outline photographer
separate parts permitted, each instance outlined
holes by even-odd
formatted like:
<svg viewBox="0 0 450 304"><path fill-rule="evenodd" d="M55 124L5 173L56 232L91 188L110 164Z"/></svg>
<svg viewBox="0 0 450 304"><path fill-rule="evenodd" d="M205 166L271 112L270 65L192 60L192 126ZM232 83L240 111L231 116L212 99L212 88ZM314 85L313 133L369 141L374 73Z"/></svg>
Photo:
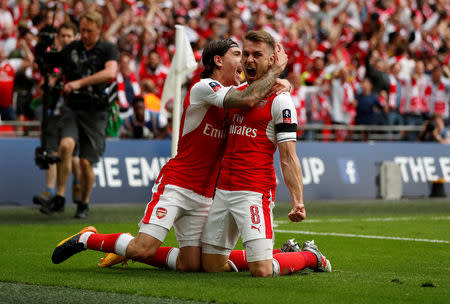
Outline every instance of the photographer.
<svg viewBox="0 0 450 304"><path fill-rule="evenodd" d="M421 141L434 142L438 142L443 144L450 145L450 129L446 128L442 116L438 115L439 114L434 114L430 119L424 122L422 130L419 135L418 139Z"/></svg>
<svg viewBox="0 0 450 304"><path fill-rule="evenodd" d="M50 91L52 92L51 99L55 101L50 106L51 110L48 114L46 127L43 131L43 135L46 139L46 150L54 155L58 155L60 131L61 108L64 102L63 97L58 90L62 81L61 77L53 74L49 78ZM57 164L49 164L49 169L46 170L46 186L42 193L33 197L33 204L42 205L44 201L48 201L55 193L55 187L57 175ZM75 40L77 33L77 29L75 25L71 23L65 23L58 27L55 43L57 51L61 51L64 47ZM79 202L81 197L80 181L80 169L78 151L74 151L72 162L73 183L72 186L72 197L74 202Z"/></svg>
<svg viewBox="0 0 450 304"><path fill-rule="evenodd" d="M66 82L64 86L65 104L61 110L62 115L61 120L62 132L59 147L59 153L62 160L58 167L57 186L56 195L47 203L43 204L40 210L42 213L49 214L63 209L65 204L65 189L71 170L72 156L75 146L79 145L79 151L81 171L81 200L77 205L76 218L88 218L88 201L95 179L93 168L93 163L98 162L105 150L105 132L108 115L108 97L104 92L116 75L118 66L118 51L115 45L100 39L100 33L102 25L102 16L94 11L86 11L80 18L79 28L81 40L72 42L62 50L60 58Z"/></svg>

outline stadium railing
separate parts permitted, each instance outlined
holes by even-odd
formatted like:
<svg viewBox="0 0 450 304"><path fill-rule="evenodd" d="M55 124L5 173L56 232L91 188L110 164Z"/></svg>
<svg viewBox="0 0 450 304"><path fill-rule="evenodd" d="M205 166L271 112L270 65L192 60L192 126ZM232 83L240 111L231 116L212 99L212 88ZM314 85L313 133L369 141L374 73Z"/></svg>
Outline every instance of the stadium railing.
<svg viewBox="0 0 450 304"><path fill-rule="evenodd" d="M39 137L40 133L41 121L0 121L0 137Z"/></svg>
<svg viewBox="0 0 450 304"><path fill-rule="evenodd" d="M303 136L298 137L300 140L305 139L305 135L308 131L312 131L313 137L308 139L323 141L331 140L351 141L364 141L368 140L385 141L401 141L405 140L405 135L410 132L418 134L422 130L422 126L402 125L350 125L332 124L328 125L324 124L307 124L298 128L303 131Z"/></svg>
<svg viewBox="0 0 450 304"><path fill-rule="evenodd" d="M299 137L299 140L306 140L304 135L307 131L311 131L312 136L311 140L320 141L332 141L336 140L345 141L364 141L368 140L381 141L403 141L406 133L411 132L419 133L423 126L397 125L393 126L383 125L341 125L333 124L329 125L321 124L307 124L298 128L303 131L303 135ZM39 137L41 124L39 121L0 121L0 137Z"/></svg>

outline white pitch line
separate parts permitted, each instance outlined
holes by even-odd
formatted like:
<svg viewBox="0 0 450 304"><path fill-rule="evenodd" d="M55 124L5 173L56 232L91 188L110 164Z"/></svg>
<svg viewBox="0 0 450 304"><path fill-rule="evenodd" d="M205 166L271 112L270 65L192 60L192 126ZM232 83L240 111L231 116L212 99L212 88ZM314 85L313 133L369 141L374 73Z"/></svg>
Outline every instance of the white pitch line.
<svg viewBox="0 0 450 304"><path fill-rule="evenodd" d="M450 216L437 216L435 217L430 218L433 220L450 220Z"/></svg>
<svg viewBox="0 0 450 304"><path fill-rule="evenodd" d="M421 219L422 218L414 217L389 217L385 218L371 218L363 219L362 221L374 222L395 221L408 221Z"/></svg>
<svg viewBox="0 0 450 304"><path fill-rule="evenodd" d="M437 216L428 218L423 216L421 217L386 217L372 218L356 219L346 218L324 219L306 219L304 223L330 223L351 222L355 221L378 222L402 221L423 220L423 219L428 220L450 220L450 216ZM274 223L279 224L287 224L291 222L285 220L275 220Z"/></svg>
<svg viewBox="0 0 450 304"><path fill-rule="evenodd" d="M341 218L343 219L336 218L334 219L307 219L303 222L306 223L325 223L323 222L332 223L351 222L355 220L353 219L349 219ZM291 223L290 221L286 220L275 220L274 223L281 224L286 224Z"/></svg>
<svg viewBox="0 0 450 304"><path fill-rule="evenodd" d="M353 219L342 219L337 218L333 219L307 219L303 222L306 223L336 223L347 222L351 222L355 220ZM275 220L274 223L277 224L287 224L291 223L290 221L286 220Z"/></svg>
<svg viewBox="0 0 450 304"><path fill-rule="evenodd" d="M394 240L409 241L422 242L437 243L441 243L450 244L450 241L443 240L423 239L412 238L400 237L382 236L370 235L363 235L351 234L339 233L317 232L307 231L285 230L280 230L276 229L275 232L282 233L302 234L309 235L315 235L332 236L336 236L354 238L380 239L387 240Z"/></svg>

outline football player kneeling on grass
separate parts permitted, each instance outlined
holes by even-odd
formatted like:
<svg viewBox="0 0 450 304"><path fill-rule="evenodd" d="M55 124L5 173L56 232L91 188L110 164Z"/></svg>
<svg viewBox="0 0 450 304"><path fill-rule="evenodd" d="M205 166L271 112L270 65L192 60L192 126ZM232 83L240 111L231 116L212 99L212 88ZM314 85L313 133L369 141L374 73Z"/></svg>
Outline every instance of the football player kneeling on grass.
<svg viewBox="0 0 450 304"><path fill-rule="evenodd" d="M273 255L273 230L272 225L275 189L276 185L275 172L273 166L273 156L278 146L283 176L291 195L292 209L288 216L291 221L300 222L305 219L306 213L303 198L303 187L300 163L296 153L296 137L297 125L296 110L288 92L277 95L271 95L250 109L231 109L228 113L229 129L228 140L215 195L202 238L202 264L205 271L209 272L230 271L229 259L236 262L235 265L247 265L252 275L259 277L275 276L289 274L305 268L312 268L318 271L331 272L331 264L320 252L313 241L304 242L301 252L278 253ZM249 86L258 81L274 64L277 47L272 36L264 31L249 31L246 36L243 46L242 65ZM246 257L242 254L236 257L236 253L231 251L235 246L240 234L246 251Z"/></svg>
<svg viewBox="0 0 450 304"><path fill-rule="evenodd" d="M251 108L258 104L272 90L276 92L286 89L286 84L277 87L277 79L286 66L287 57L282 48L275 50L271 68L261 77L245 88L237 89L241 79L241 51L235 42L224 39L210 42L205 47L202 60L205 67L200 81L192 87L185 100L177 155L168 162L162 169L153 188L153 196L148 204L141 222L139 233L134 237L127 233L99 234L94 227L87 227L78 233L60 242L55 249L52 256L53 263L58 264L86 249L108 252L155 266L186 271L201 271L201 237L211 204L226 141L226 112L224 108ZM160 247L172 225L181 248Z"/></svg>

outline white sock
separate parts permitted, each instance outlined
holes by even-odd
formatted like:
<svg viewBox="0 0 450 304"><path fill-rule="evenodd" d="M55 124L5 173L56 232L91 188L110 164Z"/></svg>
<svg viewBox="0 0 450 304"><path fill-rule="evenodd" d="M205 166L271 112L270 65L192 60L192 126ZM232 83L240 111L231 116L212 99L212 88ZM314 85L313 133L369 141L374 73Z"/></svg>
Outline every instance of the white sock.
<svg viewBox="0 0 450 304"><path fill-rule="evenodd" d="M275 277L280 275L280 268L279 264L277 260L273 259L273 275L271 276Z"/></svg>
<svg viewBox="0 0 450 304"><path fill-rule="evenodd" d="M89 232L85 232L81 234L79 238L79 242L84 244L84 249L87 249L87 242L90 236L91 235L95 233L92 231L87 231Z"/></svg>
<svg viewBox="0 0 450 304"><path fill-rule="evenodd" d="M176 270L176 264L179 253L179 248L172 248L169 252L167 258L167 267L172 270Z"/></svg>
<svg viewBox="0 0 450 304"><path fill-rule="evenodd" d="M121 256L126 257L126 250L131 240L135 239L134 238L133 236L127 233L122 233L118 238L116 241L114 249L115 249L115 253Z"/></svg>
<svg viewBox="0 0 450 304"><path fill-rule="evenodd" d="M232 270L232 272L239 272L238 268L236 267L234 263L230 260L227 261L230 266Z"/></svg>

